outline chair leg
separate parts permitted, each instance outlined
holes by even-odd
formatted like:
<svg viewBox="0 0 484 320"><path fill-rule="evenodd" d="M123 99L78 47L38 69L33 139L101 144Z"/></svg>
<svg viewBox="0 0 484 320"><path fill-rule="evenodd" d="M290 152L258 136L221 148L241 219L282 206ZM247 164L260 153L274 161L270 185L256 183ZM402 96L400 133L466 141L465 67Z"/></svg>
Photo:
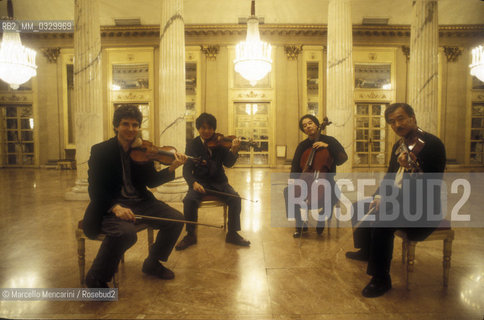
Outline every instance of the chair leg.
<svg viewBox="0 0 484 320"><path fill-rule="evenodd" d="M148 255L150 251L150 250L153 245L154 241L154 235L152 226L147 228L148 244Z"/></svg>
<svg viewBox="0 0 484 320"><path fill-rule="evenodd" d="M452 245L453 240L451 239L445 239L444 242L443 257L444 255L443 262L443 286L447 288L448 284L449 276L451 263Z"/></svg>
<svg viewBox="0 0 484 320"><path fill-rule="evenodd" d="M113 287L118 288L118 285L117 276L119 272L119 265L116 269L115 274L113 276Z"/></svg>
<svg viewBox="0 0 484 320"><path fill-rule="evenodd" d="M412 241L408 241L407 254L407 270L406 275L407 289L411 289L412 285L412 274L414 270L415 250L416 242Z"/></svg>
<svg viewBox="0 0 484 320"><path fill-rule="evenodd" d="M85 280L85 240L82 236L77 236L78 252L78 261L79 269L80 281L80 285L83 285Z"/></svg>
<svg viewBox="0 0 484 320"><path fill-rule="evenodd" d="M408 245L408 240L404 239L402 239L402 264L405 264L407 259Z"/></svg>
<svg viewBox="0 0 484 320"><path fill-rule="evenodd" d="M224 213L223 211L224 219L224 232L227 228L227 224L228 212L228 207L225 203L223 207Z"/></svg>

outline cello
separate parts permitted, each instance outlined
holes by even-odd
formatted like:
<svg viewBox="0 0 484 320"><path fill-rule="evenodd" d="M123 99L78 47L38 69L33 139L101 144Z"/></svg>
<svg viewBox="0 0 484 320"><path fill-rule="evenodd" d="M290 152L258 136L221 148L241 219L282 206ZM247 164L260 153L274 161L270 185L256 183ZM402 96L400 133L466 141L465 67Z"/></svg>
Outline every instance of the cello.
<svg viewBox="0 0 484 320"><path fill-rule="evenodd" d="M311 147L305 150L302 155L300 161L300 166L303 173L310 173L329 172L333 163L333 160L327 148L321 148L315 149ZM321 132L324 128L332 123L325 117L319 127L316 135L315 142L320 140Z"/></svg>
<svg viewBox="0 0 484 320"><path fill-rule="evenodd" d="M324 173L331 172L331 168L333 165L334 160L331 155L327 147L315 149L312 146L303 152L299 163L302 170L302 177L308 187L308 196L306 200L312 199L311 190L311 186L314 180L324 177ZM327 117L325 117L319 127L316 135L315 142L319 141L321 135L321 131L331 124ZM319 187L318 190L318 204L324 203L324 188Z"/></svg>

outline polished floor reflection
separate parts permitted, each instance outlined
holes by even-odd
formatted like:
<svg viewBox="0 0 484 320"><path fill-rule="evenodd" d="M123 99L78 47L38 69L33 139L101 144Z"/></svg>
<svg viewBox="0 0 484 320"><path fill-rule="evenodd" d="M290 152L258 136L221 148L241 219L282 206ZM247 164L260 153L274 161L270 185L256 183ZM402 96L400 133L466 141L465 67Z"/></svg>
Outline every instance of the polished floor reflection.
<svg viewBox="0 0 484 320"><path fill-rule="evenodd" d="M147 252L146 234L140 234L137 244L126 253L124 265L120 267L118 302L23 301L0 301L0 318L50 318L194 319L484 319L484 229L457 229L453 247L449 288L442 288L442 241L424 243L417 245L415 272L415 287L409 292L405 287L404 271L401 261L401 241L396 239L392 269L393 289L381 298L364 299L359 292L370 279L365 273L366 263L347 260L343 254L353 247L351 229L343 228L326 230L320 237L312 229L308 236L300 241L292 237L293 228L271 227L271 169L233 169L228 171L229 179L240 195L259 202L243 201L242 222L242 234L253 242L250 248L239 248L225 243L223 231L211 228L199 228L199 243L181 252L174 251L167 264L177 274L174 281L156 280L143 274L140 268ZM64 201L64 194L75 182L75 171L36 169L0 169L1 224L0 233L0 288L77 288L79 284L75 231L78 220L82 218L87 201ZM217 208L200 210L200 222L222 223L222 210ZM100 242L86 241L86 266L89 268ZM180 210L181 204L173 204Z"/></svg>

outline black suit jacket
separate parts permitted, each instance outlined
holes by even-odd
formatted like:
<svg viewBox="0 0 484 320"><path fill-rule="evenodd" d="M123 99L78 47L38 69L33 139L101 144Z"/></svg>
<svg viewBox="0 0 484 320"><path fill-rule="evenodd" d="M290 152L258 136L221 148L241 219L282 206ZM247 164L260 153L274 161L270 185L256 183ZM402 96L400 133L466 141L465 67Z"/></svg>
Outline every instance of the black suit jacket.
<svg viewBox="0 0 484 320"><path fill-rule="evenodd" d="M220 184L227 183L228 181L223 166L231 167L235 164L239 154L234 154L224 147L216 147L209 150L203 143L199 135L189 143L186 145L186 155L196 157L201 157L201 160L205 160L206 164L198 163L190 160L186 162L183 168L183 175L188 184L191 189L195 181L203 185Z"/></svg>
<svg viewBox="0 0 484 320"><path fill-rule="evenodd" d="M90 158L88 162L89 168L88 175L90 203L85 212L83 223L83 228L86 235L91 238L95 238L101 231L102 218L120 197L123 184L123 172L119 145L116 137L92 146ZM156 187L175 178L175 172L169 172L168 168L157 172L154 167L154 163L150 162L142 164L138 164L132 161L131 168L132 183L141 198L147 200L156 198L153 195L146 187Z"/></svg>

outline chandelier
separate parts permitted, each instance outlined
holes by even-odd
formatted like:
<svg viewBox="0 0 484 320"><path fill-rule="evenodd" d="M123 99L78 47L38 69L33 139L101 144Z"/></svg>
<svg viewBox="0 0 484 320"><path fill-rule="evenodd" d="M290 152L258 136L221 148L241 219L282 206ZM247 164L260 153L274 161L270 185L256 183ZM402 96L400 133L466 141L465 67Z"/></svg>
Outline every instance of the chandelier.
<svg viewBox="0 0 484 320"><path fill-rule="evenodd" d="M36 68L35 59L36 53L34 50L24 47L21 42L19 33L15 32L4 32L2 42L0 46L0 78L9 84L12 89L18 89L20 85L28 81L32 77L36 75Z"/></svg>
<svg viewBox="0 0 484 320"><path fill-rule="evenodd" d="M259 22L257 17L255 15L255 0L252 0L251 7L251 15L247 21L247 34L246 41L239 43L236 47L236 57L234 61L235 69L242 77L249 81L252 86L255 86L257 82L266 76L271 70L272 59L271 58L271 45L260 40L259 30L258 26Z"/></svg>
<svg viewBox="0 0 484 320"><path fill-rule="evenodd" d="M472 69L470 71L471 75L477 77L480 81L484 82L484 50L483 46L479 45L479 46L473 49L472 52L472 64L468 66Z"/></svg>
<svg viewBox="0 0 484 320"><path fill-rule="evenodd" d="M28 81L32 77L36 75L36 68L35 59L36 53L34 50L24 47L21 42L19 33L15 32L8 32L4 30L3 35L2 42L0 45L0 79L9 84L12 89L18 89L20 85ZM13 7L12 0L7 0L7 10L9 19L13 21Z"/></svg>

